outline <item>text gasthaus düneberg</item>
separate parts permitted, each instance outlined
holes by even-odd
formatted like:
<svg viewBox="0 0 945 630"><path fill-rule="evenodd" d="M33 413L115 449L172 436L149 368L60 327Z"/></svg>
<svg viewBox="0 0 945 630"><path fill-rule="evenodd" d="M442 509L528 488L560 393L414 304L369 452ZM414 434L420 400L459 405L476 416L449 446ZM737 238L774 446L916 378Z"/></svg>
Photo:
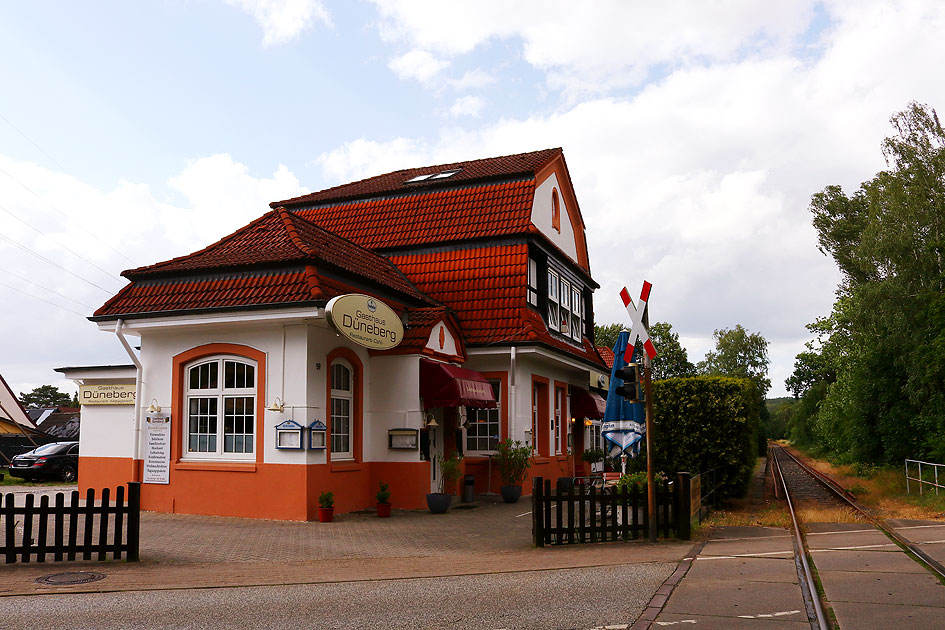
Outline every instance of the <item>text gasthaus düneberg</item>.
<svg viewBox="0 0 945 630"><path fill-rule="evenodd" d="M381 346L380 339L389 339L393 344L397 342L397 332L386 327L386 320L380 318L372 314L364 312L360 310L356 310L354 318L349 314L343 314L342 319L342 326L352 331L365 333L379 339L376 340L358 335L358 338L364 339Z"/></svg>

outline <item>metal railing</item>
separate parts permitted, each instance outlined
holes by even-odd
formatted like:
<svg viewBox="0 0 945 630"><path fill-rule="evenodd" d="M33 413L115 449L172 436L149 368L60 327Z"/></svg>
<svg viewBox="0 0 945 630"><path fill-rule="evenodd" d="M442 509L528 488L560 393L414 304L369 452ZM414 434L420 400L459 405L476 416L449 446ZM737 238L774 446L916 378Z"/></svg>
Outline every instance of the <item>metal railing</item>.
<svg viewBox="0 0 945 630"><path fill-rule="evenodd" d="M910 481L918 482L919 488L919 495L923 494L923 485L929 485L934 487L937 496L939 493L939 488L945 488L945 485L939 484L939 468L945 468L945 464L941 464L925 462L919 460L905 459L905 471L907 494L911 493ZM932 467L932 480L926 480L923 471L923 466ZM917 477L910 476L910 463L915 465L912 470L917 470ZM926 472L929 472L927 467Z"/></svg>

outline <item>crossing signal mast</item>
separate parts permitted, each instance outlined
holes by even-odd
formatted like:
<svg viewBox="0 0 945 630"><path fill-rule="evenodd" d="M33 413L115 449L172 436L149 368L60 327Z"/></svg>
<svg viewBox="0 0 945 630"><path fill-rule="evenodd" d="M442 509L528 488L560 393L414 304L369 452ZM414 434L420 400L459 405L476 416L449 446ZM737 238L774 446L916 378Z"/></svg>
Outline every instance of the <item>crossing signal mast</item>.
<svg viewBox="0 0 945 630"><path fill-rule="evenodd" d="M640 364L632 363L634 350L638 339L642 343L644 351L643 376L643 399L645 403L646 419L645 437L647 453L647 487L649 518L648 528L650 542L656 542L657 534L655 490L652 449L651 361L658 355L648 335L648 298L652 287L651 283L644 281L640 296L640 306L638 310L625 286L621 291L620 296L631 318L632 325L628 342L624 355L627 366L617 371L615 375L625 382L615 390L630 401L640 401Z"/></svg>

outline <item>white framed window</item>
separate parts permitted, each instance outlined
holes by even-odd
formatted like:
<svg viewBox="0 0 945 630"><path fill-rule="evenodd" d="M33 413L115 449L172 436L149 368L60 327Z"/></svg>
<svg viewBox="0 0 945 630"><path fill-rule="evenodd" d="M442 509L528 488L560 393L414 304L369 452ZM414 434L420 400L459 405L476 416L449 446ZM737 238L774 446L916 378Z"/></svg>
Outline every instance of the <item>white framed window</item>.
<svg viewBox="0 0 945 630"><path fill-rule="evenodd" d="M539 391L537 387L533 385L532 392L532 420L531 443L532 453L537 454L538 452L539 420Z"/></svg>
<svg viewBox="0 0 945 630"><path fill-rule="evenodd" d="M335 360L331 366L330 439L331 459L336 460L353 459L353 425L352 421L353 413L353 371L349 363L342 360Z"/></svg>
<svg viewBox="0 0 945 630"><path fill-rule="evenodd" d="M184 459L223 459L242 460L254 458L256 419L256 363L240 357L223 356L202 359L186 367L185 411L186 421L184 436Z"/></svg>
<svg viewBox="0 0 945 630"><path fill-rule="evenodd" d="M559 301L560 297L559 290L559 279L557 273L549 270L548 275L548 328L557 332L560 330L559 307Z"/></svg>
<svg viewBox="0 0 945 630"><path fill-rule="evenodd" d="M555 451L557 455L562 454L562 420L564 391L558 388L555 388L555 403L553 423L554 423L554 435Z"/></svg>
<svg viewBox="0 0 945 630"><path fill-rule="evenodd" d="M576 287L572 287L571 312L571 321L570 332L573 339L580 342L582 338L583 314L583 302L580 290Z"/></svg>
<svg viewBox="0 0 945 630"><path fill-rule="evenodd" d="M467 415L468 425L466 435L466 451L472 453L492 453L496 450L500 434L500 421L502 404L501 400L501 385L499 380L489 380L497 405L495 409L469 409Z"/></svg>
<svg viewBox="0 0 945 630"><path fill-rule="evenodd" d="M528 280L527 297L529 304L538 307L538 265L536 259L529 258L528 263Z"/></svg>

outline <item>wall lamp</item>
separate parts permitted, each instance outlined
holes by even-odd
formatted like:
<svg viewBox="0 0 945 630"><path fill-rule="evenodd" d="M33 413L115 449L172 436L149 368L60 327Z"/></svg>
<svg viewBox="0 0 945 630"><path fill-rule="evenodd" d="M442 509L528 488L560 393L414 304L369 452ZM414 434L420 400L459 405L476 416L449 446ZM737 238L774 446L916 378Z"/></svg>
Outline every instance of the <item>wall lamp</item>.
<svg viewBox="0 0 945 630"><path fill-rule="evenodd" d="M148 412L153 413L159 413L161 410L161 406L156 402L158 401L153 397L148 408Z"/></svg>
<svg viewBox="0 0 945 630"><path fill-rule="evenodd" d="M283 400L278 396L274 398L274 399L271 405L266 410L276 412L283 413L285 406Z"/></svg>

